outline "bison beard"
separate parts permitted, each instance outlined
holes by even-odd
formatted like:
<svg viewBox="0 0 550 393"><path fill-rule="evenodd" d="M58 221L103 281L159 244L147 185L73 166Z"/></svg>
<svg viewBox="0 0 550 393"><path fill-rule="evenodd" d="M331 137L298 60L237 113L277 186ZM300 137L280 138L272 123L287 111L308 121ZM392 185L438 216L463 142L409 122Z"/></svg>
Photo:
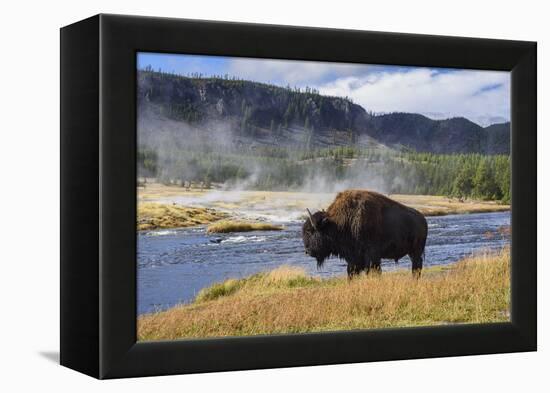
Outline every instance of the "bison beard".
<svg viewBox="0 0 550 393"><path fill-rule="evenodd" d="M316 259L318 268L322 267L325 260L332 255L346 260L349 279L362 271L372 271L380 272L381 259L386 258L397 261L407 254L411 258L413 275L419 278L422 267L423 256L427 234L427 224L423 215L415 210L399 203L378 193L364 190L348 190L338 194L327 210L318 212L312 215L307 209L308 217L302 228L302 234L305 252Z"/></svg>

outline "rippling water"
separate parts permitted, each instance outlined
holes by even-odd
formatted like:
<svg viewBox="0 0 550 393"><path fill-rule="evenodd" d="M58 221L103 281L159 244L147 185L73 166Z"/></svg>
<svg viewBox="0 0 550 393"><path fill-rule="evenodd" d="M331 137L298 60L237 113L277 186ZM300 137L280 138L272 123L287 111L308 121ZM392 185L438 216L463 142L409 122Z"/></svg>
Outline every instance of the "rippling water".
<svg viewBox="0 0 550 393"><path fill-rule="evenodd" d="M191 302L200 289L228 278L240 278L260 271L271 270L284 264L302 267L311 274L324 277L345 274L345 262L335 258L329 259L319 272L314 259L304 254L301 236L301 221L282 222L286 229L282 231L275 231L222 234L207 234L204 227L184 229L147 231L138 234L138 314L165 309L177 304ZM498 229L510 225L510 212L427 217L429 228L424 266L443 265L454 262L464 256L486 249L498 249L509 243L509 237ZM387 260L382 261L382 269L410 268L410 260L407 256L397 263Z"/></svg>

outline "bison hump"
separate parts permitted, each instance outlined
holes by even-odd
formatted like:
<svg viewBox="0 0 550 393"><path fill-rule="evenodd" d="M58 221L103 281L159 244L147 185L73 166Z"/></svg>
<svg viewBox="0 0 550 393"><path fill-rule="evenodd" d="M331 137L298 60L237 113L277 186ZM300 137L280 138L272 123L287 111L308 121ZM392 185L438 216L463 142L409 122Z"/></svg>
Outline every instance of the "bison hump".
<svg viewBox="0 0 550 393"><path fill-rule="evenodd" d="M372 191L364 190L349 190L338 193L334 201L326 211L331 220L336 223L340 230L350 230L353 237L361 237L365 235L376 235L377 228L381 228L382 221L383 217L382 213L384 208L397 204L398 203L380 194Z"/></svg>

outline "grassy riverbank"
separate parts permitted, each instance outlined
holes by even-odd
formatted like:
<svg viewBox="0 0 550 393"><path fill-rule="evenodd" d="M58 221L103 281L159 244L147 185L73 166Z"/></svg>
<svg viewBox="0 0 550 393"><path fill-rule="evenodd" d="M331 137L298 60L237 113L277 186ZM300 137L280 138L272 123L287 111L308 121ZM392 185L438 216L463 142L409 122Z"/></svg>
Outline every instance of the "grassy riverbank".
<svg viewBox="0 0 550 393"><path fill-rule="evenodd" d="M228 225L217 227L225 232L241 231L245 227L249 230L265 230L266 225L277 227L268 223L285 221L292 219L305 218L305 209L326 209L334 199L335 193L315 193L286 191L237 191L188 189L176 186L167 186L156 183L147 183L146 187L138 189L138 230L150 229L184 227L209 224L225 218L237 223L246 222L253 225ZM511 206L495 202L472 200L461 200L439 196L415 195L388 195L393 199L418 210L426 216L496 212L509 210Z"/></svg>
<svg viewBox="0 0 550 393"><path fill-rule="evenodd" d="M510 276L509 263L511 259L506 249L498 253L467 258L448 267L425 269L420 280L413 279L409 271L386 272L379 276L362 276L349 282L345 277L322 279L308 276L304 271L289 267L283 267L241 279L228 280L203 289L192 304L178 306L163 312L139 316L138 321L138 339L143 340L168 340L184 338L292 333L415 326L457 323L480 323L501 322L509 320Z"/></svg>
<svg viewBox="0 0 550 393"><path fill-rule="evenodd" d="M510 210L510 205L492 201L470 200L472 199L461 200L454 198L450 198L442 196L422 195L402 195L396 194L394 195L389 195L389 197L399 202L416 209L426 216L435 216L455 214L485 213L506 211Z"/></svg>
<svg viewBox="0 0 550 393"><path fill-rule="evenodd" d="M334 199L336 193L316 193L296 191L234 191L214 189L210 190L204 190L193 188L188 190L182 187L174 186L168 186L156 183L148 183L146 187L138 189L138 198L140 202L154 202L167 203L167 201L175 201L179 204L184 205L206 207L237 213L241 210L296 210L302 212L307 208L311 210L326 208ZM505 211L510 210L510 205L492 201L485 201L469 199L462 200L436 195L411 195L393 194L389 197L418 210L427 216L453 214L479 213Z"/></svg>
<svg viewBox="0 0 550 393"><path fill-rule="evenodd" d="M260 231L264 231L283 230L284 228L280 226L267 223L257 222L238 221L226 220L222 220L209 225L207 229L207 233L222 233L239 232Z"/></svg>
<svg viewBox="0 0 550 393"><path fill-rule="evenodd" d="M213 209L197 207L188 207L150 202L138 203L138 222L137 224L138 230L146 230L170 228L185 227L208 224L227 217L226 213L220 212Z"/></svg>

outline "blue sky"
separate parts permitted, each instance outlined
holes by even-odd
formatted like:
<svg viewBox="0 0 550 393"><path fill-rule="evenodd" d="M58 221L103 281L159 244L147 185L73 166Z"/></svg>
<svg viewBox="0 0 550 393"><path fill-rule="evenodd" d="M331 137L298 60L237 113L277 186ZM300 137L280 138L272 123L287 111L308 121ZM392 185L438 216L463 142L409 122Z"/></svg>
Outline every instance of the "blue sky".
<svg viewBox="0 0 550 393"><path fill-rule="evenodd" d="M171 54L139 53L137 67L142 69L150 65L154 69L186 75L200 73L206 76L226 74L244 79L270 83L282 86L314 87L324 94L349 97L368 110L376 112L389 112L396 111L421 113L434 119L461 116L483 125L510 120L510 76L509 72L495 71L461 70L437 68L390 66L302 61Z"/></svg>

